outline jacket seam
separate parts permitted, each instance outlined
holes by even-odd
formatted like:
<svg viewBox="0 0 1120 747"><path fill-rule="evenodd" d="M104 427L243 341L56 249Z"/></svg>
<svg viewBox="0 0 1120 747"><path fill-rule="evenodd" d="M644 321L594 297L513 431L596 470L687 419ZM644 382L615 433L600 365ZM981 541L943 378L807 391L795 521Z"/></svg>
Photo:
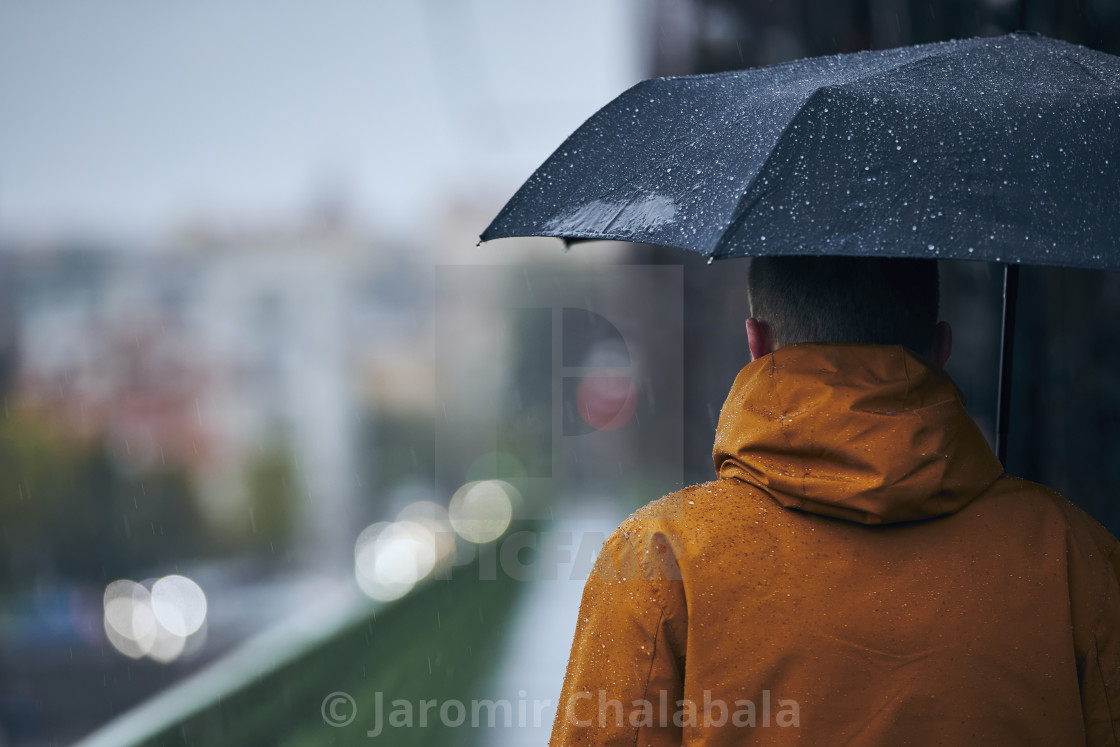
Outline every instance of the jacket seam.
<svg viewBox="0 0 1120 747"><path fill-rule="evenodd" d="M1112 705L1109 688L1105 679L1099 656L1099 648L1096 634L1094 632L1092 648L1094 665L1100 684L1104 699L1109 721L1110 731L1112 738L1112 745L1115 747L1119 744L1116 728L1116 720L1112 710Z"/></svg>
<svg viewBox="0 0 1120 747"><path fill-rule="evenodd" d="M649 686L651 679L654 666L656 662L658 651L658 645L661 635L660 633L665 614L664 608L659 610L659 617L654 629L653 643L649 666L648 666L642 688L643 695L649 696ZM634 729L634 737L632 745L637 747L639 738L642 728Z"/></svg>
<svg viewBox="0 0 1120 747"><path fill-rule="evenodd" d="M1119 714L1113 713L1113 702L1111 696L1111 691L1108 685L1100 659L1097 630L1101 625L1104 614L1103 598L1097 613L1092 636L1093 646L1093 657L1108 715L1113 747L1120 747L1120 735L1117 734L1116 721ZM1111 571L1111 560L1117 553L1120 544L1114 544L1105 557L1104 566Z"/></svg>

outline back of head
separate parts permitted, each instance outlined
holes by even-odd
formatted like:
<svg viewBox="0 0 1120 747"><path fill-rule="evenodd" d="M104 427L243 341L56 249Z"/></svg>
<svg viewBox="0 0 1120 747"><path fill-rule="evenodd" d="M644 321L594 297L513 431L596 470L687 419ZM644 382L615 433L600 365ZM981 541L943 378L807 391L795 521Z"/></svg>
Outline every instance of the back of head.
<svg viewBox="0 0 1120 747"><path fill-rule="evenodd" d="M936 260L891 258L768 256L752 258L748 276L748 290L752 316L768 324L778 346L801 342L839 342L873 344L898 344L924 355L929 351L938 314L938 273Z"/></svg>

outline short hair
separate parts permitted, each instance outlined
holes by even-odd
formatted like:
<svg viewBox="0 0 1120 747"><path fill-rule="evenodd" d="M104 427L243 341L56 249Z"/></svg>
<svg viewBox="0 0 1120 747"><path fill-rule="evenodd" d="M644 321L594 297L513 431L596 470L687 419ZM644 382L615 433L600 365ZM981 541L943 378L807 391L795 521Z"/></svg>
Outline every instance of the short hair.
<svg viewBox="0 0 1120 747"><path fill-rule="evenodd" d="M769 326L777 345L805 342L827 342L902 345L923 355L929 352L938 315L939 284L937 262L933 259L793 256L765 256L752 259L748 272L748 295L752 315Z"/></svg>

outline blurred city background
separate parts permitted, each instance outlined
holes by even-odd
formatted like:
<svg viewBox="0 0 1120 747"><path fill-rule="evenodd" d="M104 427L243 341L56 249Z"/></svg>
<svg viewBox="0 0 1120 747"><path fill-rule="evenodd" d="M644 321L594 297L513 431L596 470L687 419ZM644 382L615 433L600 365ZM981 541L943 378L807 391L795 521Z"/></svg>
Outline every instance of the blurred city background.
<svg viewBox="0 0 1120 747"><path fill-rule="evenodd" d="M531 171L596 108L643 77L719 71L818 55L1028 29L1117 54L1120 50L1120 0L960 0L956 2L700 0L444 0L157 4L126 0L0 3L0 687L0 745L119 744L347 744L367 741L377 692L390 699L507 700L514 724L489 728L396 727L392 744L531 744L547 740L584 579L603 537L631 510L685 484L710 479L715 421L733 376L747 362L745 260L714 264L659 247L514 239L476 247L478 234ZM1024 268L1008 471L1052 485L1118 533L1120 405L1120 283L1114 274ZM994 421L1000 290L999 269L978 263L943 263L943 313L957 333L950 369L986 434Z"/></svg>

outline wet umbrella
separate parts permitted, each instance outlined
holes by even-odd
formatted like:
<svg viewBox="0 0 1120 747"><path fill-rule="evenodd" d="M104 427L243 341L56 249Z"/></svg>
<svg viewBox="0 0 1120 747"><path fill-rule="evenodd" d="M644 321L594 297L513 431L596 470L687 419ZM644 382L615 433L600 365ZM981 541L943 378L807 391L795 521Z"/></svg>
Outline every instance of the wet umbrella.
<svg viewBox="0 0 1120 747"><path fill-rule="evenodd" d="M612 239L679 247L716 259L781 254L870 256L984 260L1005 264L1004 326L996 448L1002 461L1005 455L1017 270L1020 263L1120 270L1120 58L1033 34L1017 34L805 59L775 66L714 74L653 79L637 84L592 116L534 173L483 232L482 241L511 236L556 236L567 240Z"/></svg>

